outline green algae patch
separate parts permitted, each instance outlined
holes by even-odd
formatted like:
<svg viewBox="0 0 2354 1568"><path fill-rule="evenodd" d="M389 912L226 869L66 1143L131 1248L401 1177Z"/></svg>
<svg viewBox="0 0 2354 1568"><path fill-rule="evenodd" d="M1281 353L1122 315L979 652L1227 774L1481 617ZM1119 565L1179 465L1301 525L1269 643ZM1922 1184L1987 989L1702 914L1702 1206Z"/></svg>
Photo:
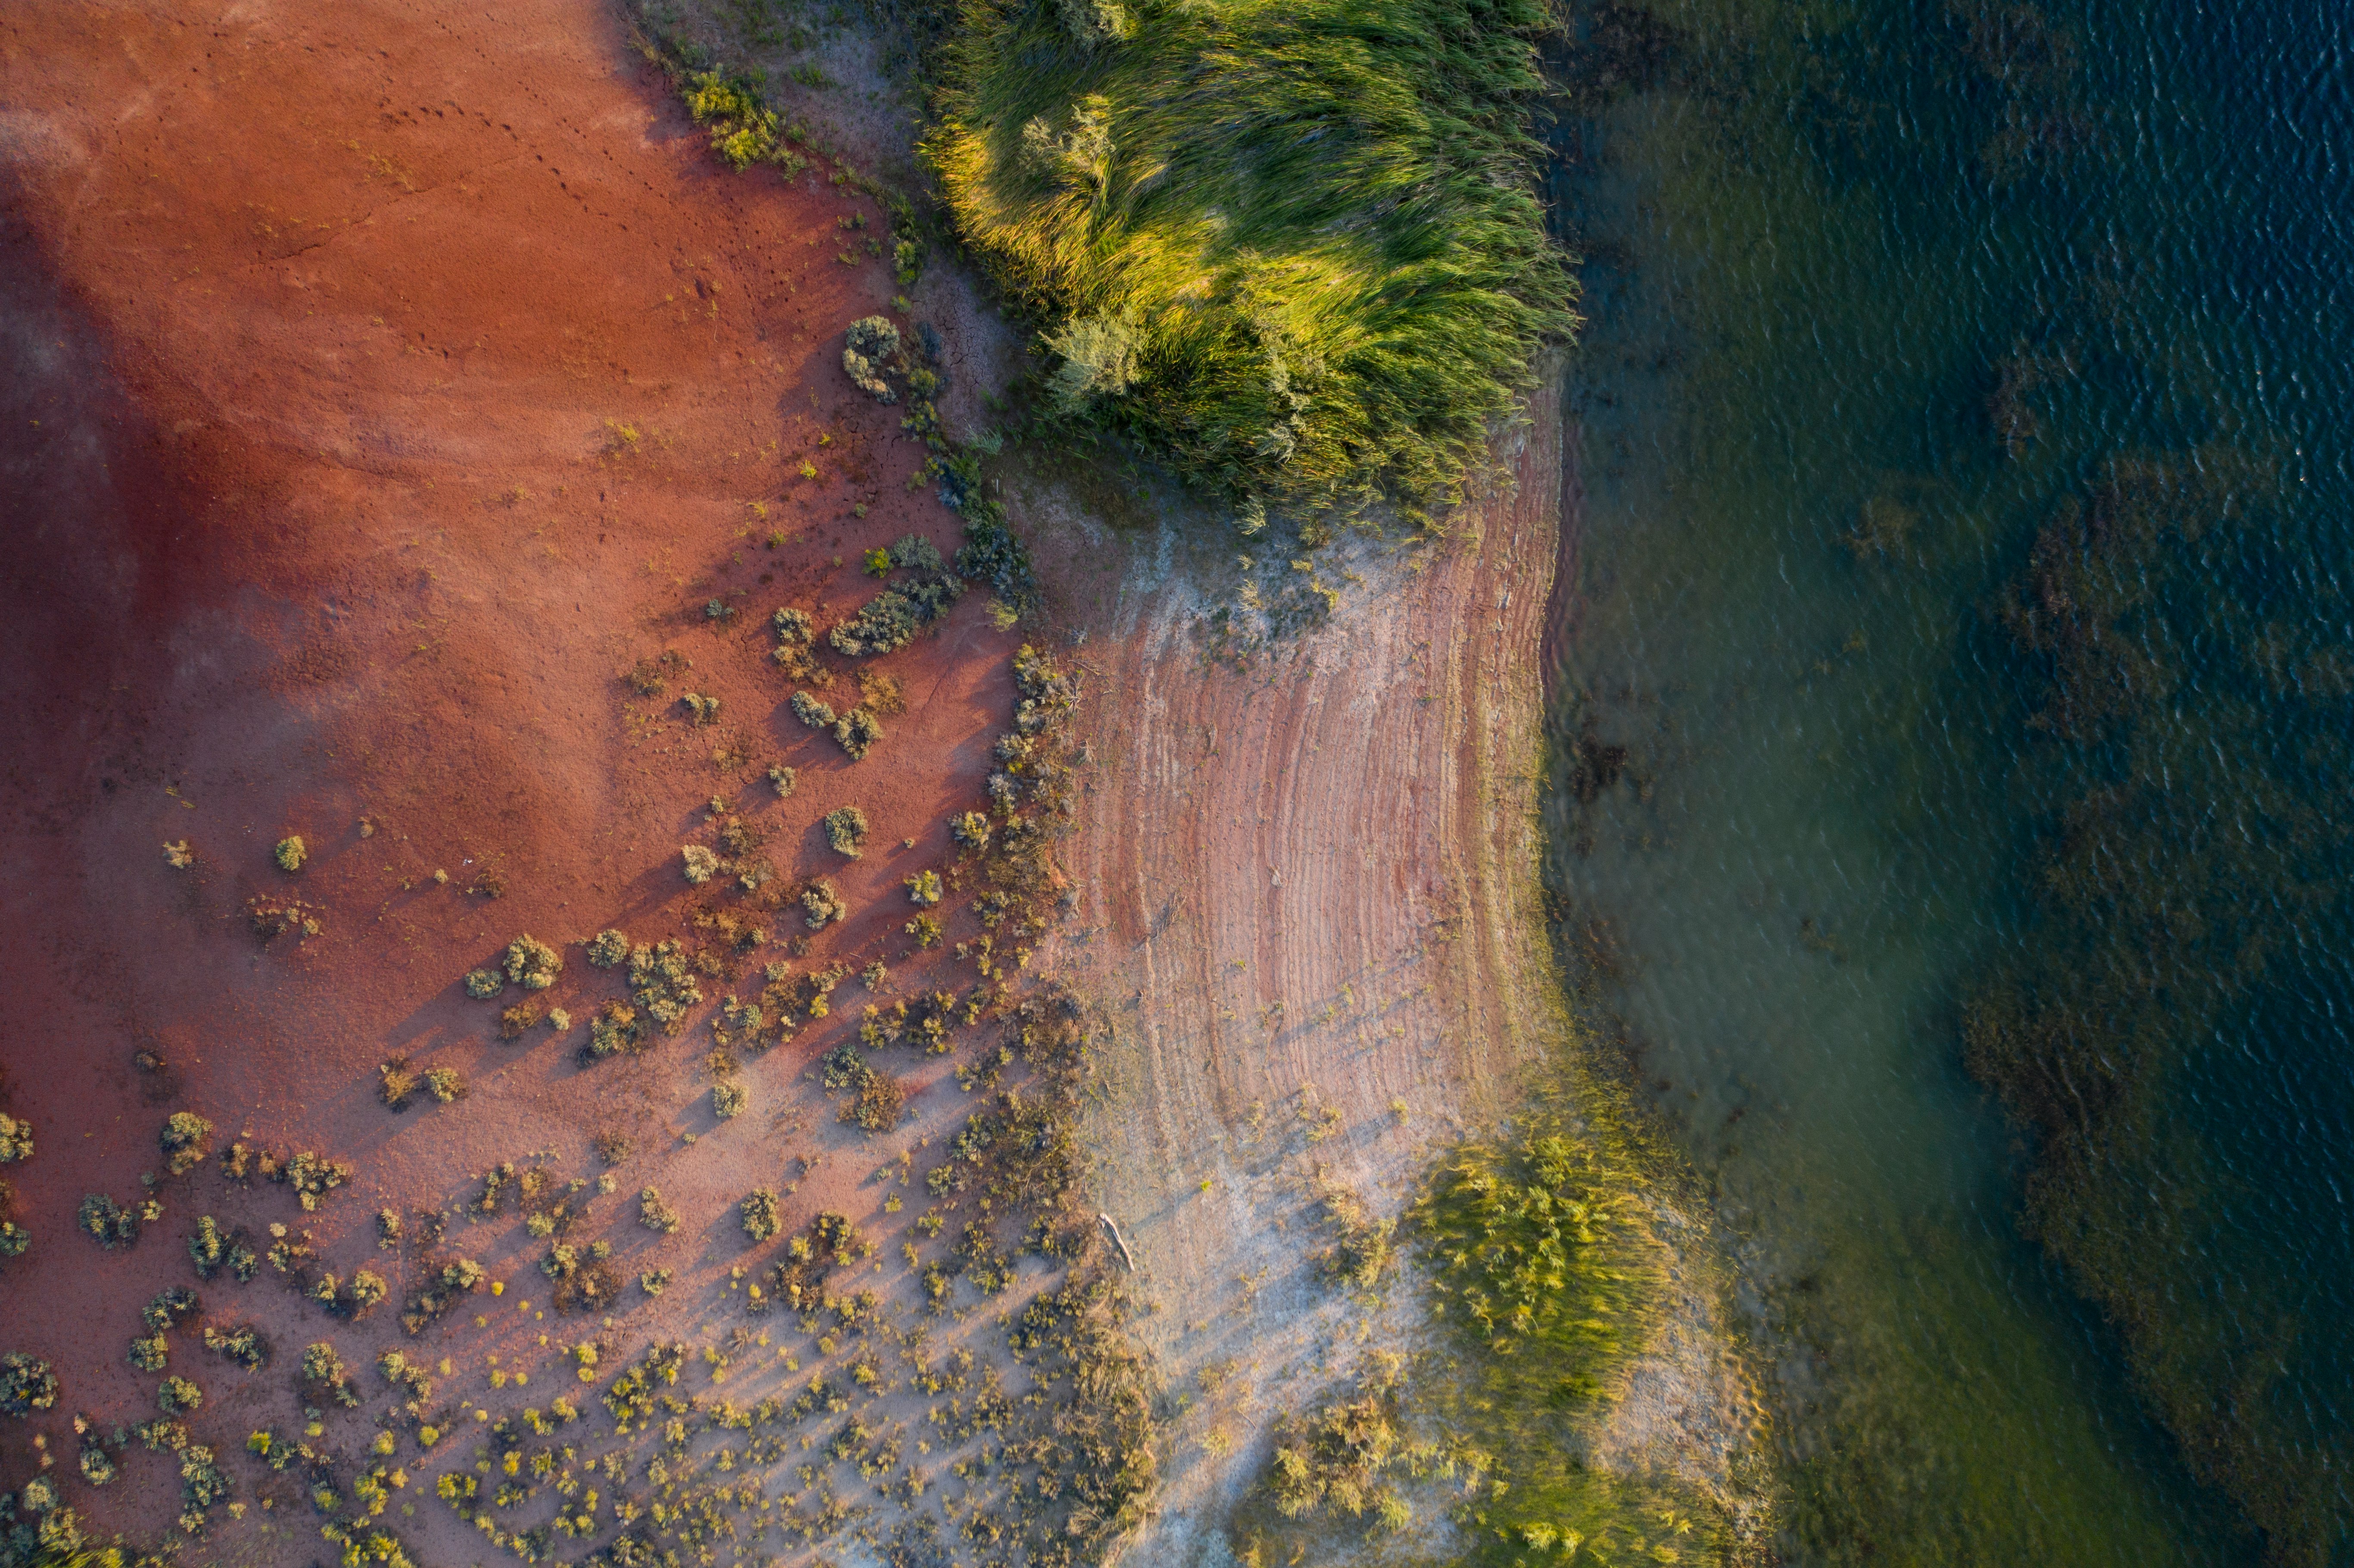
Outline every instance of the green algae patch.
<svg viewBox="0 0 2354 1568"><path fill-rule="evenodd" d="M1193 482L1246 503L1282 503L1304 510L1355 506L1385 493L1414 509L1447 501L1485 458L1490 422L1511 414L1539 344L1574 332L1575 283L1546 235L1533 175L1542 154L1523 127L1539 82L1533 43L1548 15L1537 0L1279 0L1213 5L1042 6L969 0L940 57L941 115L924 143L964 240L1041 325L1052 403L1065 417L1136 438Z"/></svg>

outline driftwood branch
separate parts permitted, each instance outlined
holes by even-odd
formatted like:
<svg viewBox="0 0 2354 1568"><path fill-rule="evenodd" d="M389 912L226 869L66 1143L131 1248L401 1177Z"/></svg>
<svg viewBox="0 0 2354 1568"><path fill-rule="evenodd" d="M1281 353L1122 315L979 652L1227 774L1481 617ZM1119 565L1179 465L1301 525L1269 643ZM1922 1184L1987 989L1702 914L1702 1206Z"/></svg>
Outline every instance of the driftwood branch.
<svg viewBox="0 0 2354 1568"><path fill-rule="evenodd" d="M1136 1273L1136 1266L1127 1244L1117 1224L1108 1213L1099 1213L1098 1220L1119 1250L1124 1265L1130 1274Z"/></svg>

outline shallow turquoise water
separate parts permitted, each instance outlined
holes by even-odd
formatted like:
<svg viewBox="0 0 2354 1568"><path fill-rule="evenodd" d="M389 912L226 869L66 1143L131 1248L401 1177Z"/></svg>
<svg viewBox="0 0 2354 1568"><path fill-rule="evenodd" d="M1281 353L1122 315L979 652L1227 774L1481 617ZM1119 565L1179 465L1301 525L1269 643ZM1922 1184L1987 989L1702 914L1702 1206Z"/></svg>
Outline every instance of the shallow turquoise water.
<svg viewBox="0 0 2354 1568"><path fill-rule="evenodd" d="M2340 1344L2354 1298L2354 1062L2346 871L2349 501L2354 8L2324 5L1694 4L1586 14L1582 80L1606 50L1634 87L1583 97L1557 131L1556 200L1587 261L1588 334L1569 374L1585 484L1577 628L1557 675L1552 868L1567 952L1598 1020L1721 1193L1776 1376L1794 1499L1787 1549L1795 1562L2224 1563L2264 1559L2244 1494L2287 1477L2265 1518L2284 1561L2354 1561L2342 1472L2354 1379ZM2073 1273L2021 1232L2036 1142L1963 1066L1971 1001L2008 977L2057 996L2078 972L2165 975L2070 1013L2074 1064L2115 1055L2132 1115L2104 1122L2073 1253L2149 1293L2141 1367L2169 1366L2173 1425L2084 1268ZM2054 730L2054 657L2020 633L2040 530L2089 576L2146 601L2107 642L2122 721ZM2121 460L2208 475L2217 524L2128 558L2103 542ZM2181 1427L2260 1411L2252 1465L2187 1464ZM2089 904L2055 894L2054 846L2084 845L2110 890ZM2154 916L2115 888L2169 889Z"/></svg>

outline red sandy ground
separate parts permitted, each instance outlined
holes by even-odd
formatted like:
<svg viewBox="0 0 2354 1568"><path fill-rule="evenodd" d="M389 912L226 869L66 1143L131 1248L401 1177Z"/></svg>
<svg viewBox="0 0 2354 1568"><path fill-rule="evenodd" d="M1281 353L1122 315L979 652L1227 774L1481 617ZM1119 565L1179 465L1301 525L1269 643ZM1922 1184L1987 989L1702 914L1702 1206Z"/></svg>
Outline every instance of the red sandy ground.
<svg viewBox="0 0 2354 1568"><path fill-rule="evenodd" d="M546 1029L507 1045L458 980L522 931L566 943L617 923L641 942L676 933L702 903L677 867L715 792L742 800L784 874L832 874L858 914L812 955L902 959L903 875L949 859L942 819L970 803L1011 699L1003 637L970 595L937 635L880 664L905 678L909 710L861 765L790 717L765 621L779 603L835 619L871 593L857 552L915 529L950 547L956 519L907 481L922 453L841 375L841 330L894 291L882 263L839 264L837 219L873 205L823 183L719 167L599 0L523 0L493 8L353 0L329 8L41 3L0 12L0 308L5 787L0 800L0 936L12 980L0 1105L37 1128L37 1157L10 1170L33 1250L0 1268L0 1344L55 1361L66 1394L37 1428L70 1472L72 1411L111 1424L152 1415L153 1382L123 1359L151 1293L192 1278L183 1243L197 1213L312 1224L330 1268L404 1266L371 1242L375 1211L446 1201L488 1163L552 1149L559 1173L594 1175L589 1133L616 1127L641 1150L599 1207L626 1277L659 1263L681 1272L661 1311L692 1320L744 1252L731 1203L753 1184L783 1185L786 1151L847 1143L794 1075L832 1037L817 1032L747 1066L751 1108L716 1125L695 1043L586 1070ZM163 1187L166 1214L133 1250L104 1253L73 1227L83 1192L133 1198L164 1114L186 1106L235 1134L351 1160L358 1179L306 1218L284 1188L229 1189L212 1170ZM265 1273L254 1286L207 1287L214 1320L256 1319L278 1339L279 1361L246 1375L176 1332L172 1367L207 1389L197 1436L231 1450L256 1426L293 1423L291 1364L305 1340L332 1337L364 1379L394 1313L351 1329L301 1305ZM594 1325L546 1318L535 1244L513 1223L451 1233L509 1285L423 1341L462 1361L444 1392L482 1390L486 1351L531 1368L535 1397L570 1387L554 1356ZM796 1224L818 1200L882 1227L873 1166L960 1108L952 1083L917 1101L926 1121L829 1163L787 1207ZM123 1485L68 1494L101 1528L154 1531L177 1509L167 1461L133 1451ZM472 1097L394 1117L373 1099L376 1065L397 1053L463 1069ZM261 946L241 916L249 895L284 891L321 906L324 935ZM307 1514L269 1534L225 1521L210 1554L295 1563L318 1551ZM431 1503L392 1522L438 1563L490 1553ZM623 1222L654 1157L685 1232L661 1239ZM663 704L628 693L618 673L667 646L694 661ZM572 950L551 1000L585 1017L620 986ZM824 846L817 817L847 800L874 822L866 858L846 864ZM642 1345L662 1323L633 1287L613 1345ZM31 1473L25 1424L4 1424L0 1483ZM689 728L673 700L688 688L724 699L717 727ZM270 844L297 832L311 848L299 877L272 868ZM801 768L800 791L779 803L760 777L775 759ZM167 869L160 846L185 838L201 858L193 875ZM788 1144L772 1128L795 1114L823 1129ZM464 891L485 866L505 882L496 901ZM837 1026L864 1000L854 980L837 993ZM140 1047L168 1059L160 1078L133 1070ZM716 597L743 612L715 629L703 607Z"/></svg>

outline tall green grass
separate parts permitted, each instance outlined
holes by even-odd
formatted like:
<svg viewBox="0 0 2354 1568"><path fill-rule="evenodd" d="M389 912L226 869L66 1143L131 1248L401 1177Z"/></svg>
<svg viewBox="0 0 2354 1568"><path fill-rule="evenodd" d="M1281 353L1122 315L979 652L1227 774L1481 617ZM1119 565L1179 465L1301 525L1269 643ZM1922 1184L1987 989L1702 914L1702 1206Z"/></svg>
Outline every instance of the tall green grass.
<svg viewBox="0 0 2354 1568"><path fill-rule="evenodd" d="M1563 255L1549 242L1532 175L1542 152L1524 129L1539 83L1532 40L1549 20L1543 0L968 0L939 57L939 118L924 143L964 239L1039 323L1055 409L1140 440L1191 482L1234 499L1251 518L1267 503L1305 513L1357 508L1385 495L1418 516L1453 498L1485 455L1490 422L1511 410L1539 344L1574 333L1575 285Z"/></svg>

